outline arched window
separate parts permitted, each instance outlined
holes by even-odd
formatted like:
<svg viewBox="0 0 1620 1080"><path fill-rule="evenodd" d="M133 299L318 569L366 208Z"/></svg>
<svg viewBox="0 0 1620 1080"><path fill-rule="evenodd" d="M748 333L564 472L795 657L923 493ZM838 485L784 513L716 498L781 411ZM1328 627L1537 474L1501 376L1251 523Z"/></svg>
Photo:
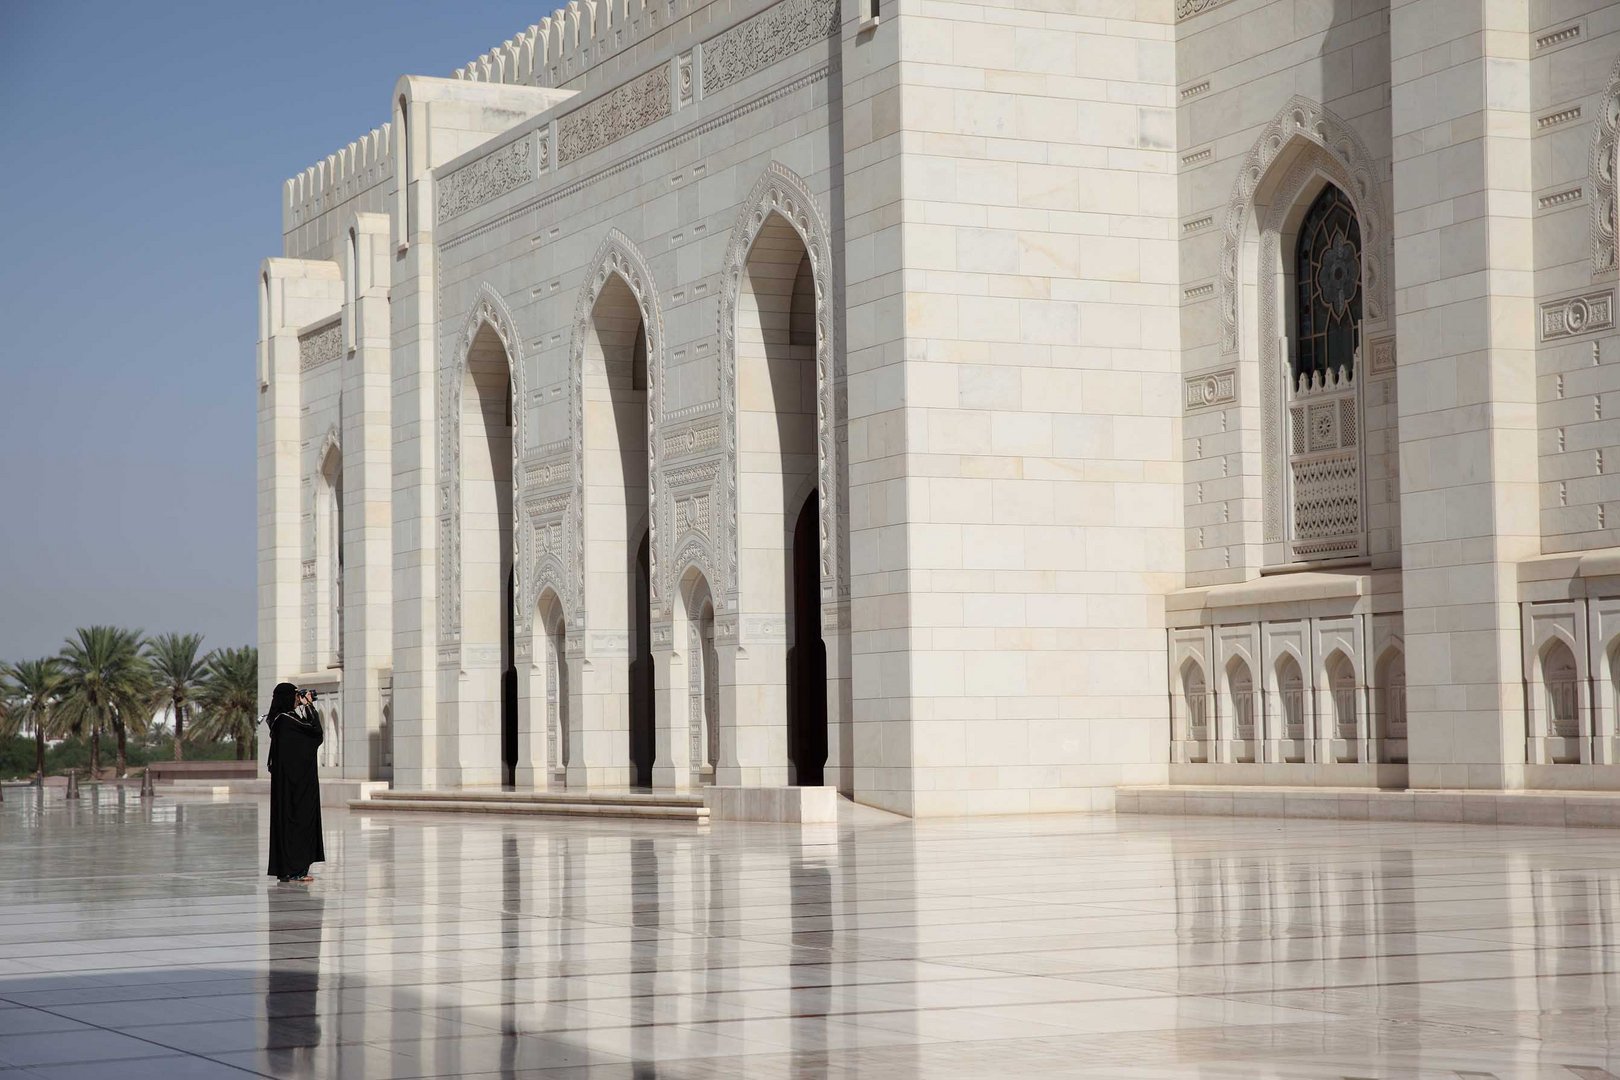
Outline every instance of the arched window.
<svg viewBox="0 0 1620 1080"><path fill-rule="evenodd" d="M1286 753L1286 761L1303 761L1306 735L1305 724L1305 697L1302 670L1292 654L1285 653L1277 664L1277 682L1283 739L1294 744Z"/></svg>
<svg viewBox="0 0 1620 1080"><path fill-rule="evenodd" d="M1249 667L1242 659L1234 657L1227 667L1228 696L1231 703L1233 720L1233 736L1238 743L1236 759L1241 762L1251 762L1256 761L1255 742L1257 738L1255 720L1256 713L1253 689L1253 682Z"/></svg>
<svg viewBox="0 0 1620 1080"><path fill-rule="evenodd" d="M340 666L342 662L343 636L343 608L342 597L344 560L343 543L343 490L341 453L335 446L330 449L322 466L319 498L322 504L318 509L318 527L323 534L320 538L321 555L326 564L320 577L324 579L329 637L327 655L330 666Z"/></svg>
<svg viewBox="0 0 1620 1080"><path fill-rule="evenodd" d="M1189 660L1182 670L1182 686L1186 712L1186 723L1185 738L1188 742L1188 760L1196 763L1208 760L1209 719L1207 708L1206 680L1202 669L1196 662Z"/></svg>
<svg viewBox="0 0 1620 1080"><path fill-rule="evenodd" d="M1548 721L1548 737L1574 739L1579 737L1579 680L1578 669L1573 653L1562 641L1556 641L1549 647L1543 658L1543 673Z"/></svg>
<svg viewBox="0 0 1620 1080"><path fill-rule="evenodd" d="M1359 556L1364 550L1361 480L1361 411L1357 381L1362 318L1361 233L1353 205L1337 186L1326 184L1302 216L1297 229L1292 266L1293 315L1289 337L1287 408L1290 553L1292 560L1309 561Z"/></svg>
<svg viewBox="0 0 1620 1080"><path fill-rule="evenodd" d="M345 305L343 315L343 329L345 348L351 352L356 348L356 303L359 286L357 279L358 263L357 236L355 228L349 228L346 247L345 288Z"/></svg>
<svg viewBox="0 0 1620 1080"><path fill-rule="evenodd" d="M1340 380L1354 375L1362 316L1362 295L1360 285L1361 248L1360 229L1353 206L1338 188L1329 183L1308 210L1301 225L1296 250L1295 282L1297 294L1295 346L1292 359L1292 372L1296 386L1303 377L1315 382L1324 381L1330 371Z"/></svg>
<svg viewBox="0 0 1620 1080"><path fill-rule="evenodd" d="M1407 763L1407 730L1406 685L1403 654L1397 650L1391 650L1386 654L1379 667L1378 687L1380 722L1379 738L1381 743L1379 757L1382 762L1401 764Z"/></svg>
<svg viewBox="0 0 1620 1080"><path fill-rule="evenodd" d="M1334 737L1341 740L1355 740L1357 736L1357 707L1356 678L1353 666L1343 653L1335 653L1327 668L1331 696L1333 704L1335 728Z"/></svg>

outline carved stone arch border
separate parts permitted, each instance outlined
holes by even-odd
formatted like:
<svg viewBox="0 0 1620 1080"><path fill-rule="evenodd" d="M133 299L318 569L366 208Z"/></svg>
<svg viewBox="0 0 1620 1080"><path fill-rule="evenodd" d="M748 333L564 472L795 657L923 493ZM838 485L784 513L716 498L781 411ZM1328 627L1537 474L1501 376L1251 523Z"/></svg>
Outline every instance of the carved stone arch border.
<svg viewBox="0 0 1620 1080"><path fill-rule="evenodd" d="M509 308L497 290L486 281L482 283L452 347L443 353L452 359L441 367L439 431L439 613L441 645L455 645L461 641L462 586L461 573L461 421L462 399L469 352L479 332L488 325L502 344L508 362L513 406L513 507L521 505L523 476L521 466L527 396L522 342ZM524 567L528 533L519 520L513 522L514 567ZM527 580L518 581L519 596L526 595Z"/></svg>
<svg viewBox="0 0 1620 1080"><path fill-rule="evenodd" d="M661 577L661 567L668 563L661 550L660 524L664 517L659 438L662 422L665 355L665 334L659 293L645 257L635 243L617 228L611 228L590 263L590 272L579 293L573 317L569 364L574 487L572 507L572 570L576 586L571 594L575 627L584 628L586 615L585 580L585 502L583 382L585 347L595 306L609 279L616 276L629 288L639 310L647 339L647 437L648 515L651 605L655 619L666 617L669 591Z"/></svg>
<svg viewBox="0 0 1620 1080"><path fill-rule="evenodd" d="M338 452L341 468L341 437L338 423L332 423L320 443L310 468L307 501L307 513L310 524L306 537L311 558L318 557L319 545L319 510L326 462L334 449Z"/></svg>
<svg viewBox="0 0 1620 1080"><path fill-rule="evenodd" d="M1365 293L1367 323L1375 326L1384 323L1392 309L1390 275L1385 272L1392 259L1389 210L1375 162L1352 128L1323 105L1296 94L1269 122L1246 156L1235 180L1226 211L1220 270L1220 302L1223 327L1222 352L1228 354L1239 351L1241 252L1256 193L1283 151L1299 139L1314 144L1340 163L1349 182L1343 188L1358 210L1363 231L1363 286Z"/></svg>
<svg viewBox="0 0 1620 1080"><path fill-rule="evenodd" d="M1393 310L1387 268L1391 258L1390 213L1371 158L1357 136L1330 111L1297 95L1277 114L1246 157L1228 207L1221 266L1223 352L1242 351L1243 249L1252 231L1263 260L1280 250L1280 236L1289 216L1310 186L1321 181L1331 182L1345 193L1355 210L1361 228L1365 339L1370 341ZM1277 268L1263 261L1256 267L1258 302L1255 313L1261 390L1263 540L1273 544L1286 539L1283 431L1285 416L1278 329L1281 323ZM1274 189L1256 229L1248 223L1258 193L1291 146L1297 150ZM1359 493L1362 521L1366 522L1365 491Z"/></svg>
<svg viewBox="0 0 1620 1080"><path fill-rule="evenodd" d="M1611 276L1616 272L1617 245L1620 241L1617 235L1617 155L1620 151L1620 61L1616 61L1600 97L1590 153L1589 176L1592 189L1591 258L1594 278Z"/></svg>
<svg viewBox="0 0 1620 1080"><path fill-rule="evenodd" d="M837 387L842 375L842 360L835 339L835 320L830 298L836 294L830 232L816 200L805 181L781 162L771 161L744 201L733 227L725 258L718 321L721 350L721 390L725 452L725 535L720 545L724 555L724 576L709 579L718 613L724 607L735 612L739 599L738 493L740 461L737 442L738 407L736 322L742 279L755 240L772 213L781 217L797 232L810 258L815 295L818 459L817 484L820 495L819 547L823 603L846 600L849 594L847 570L838 554L845 515L845 488L839 483L838 432L844 421L837 408Z"/></svg>

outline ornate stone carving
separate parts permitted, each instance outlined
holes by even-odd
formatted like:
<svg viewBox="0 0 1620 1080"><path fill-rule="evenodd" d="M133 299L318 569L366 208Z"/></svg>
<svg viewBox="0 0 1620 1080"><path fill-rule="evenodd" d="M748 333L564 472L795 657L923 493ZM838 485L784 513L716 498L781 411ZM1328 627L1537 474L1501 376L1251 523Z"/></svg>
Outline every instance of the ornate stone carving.
<svg viewBox="0 0 1620 1080"><path fill-rule="evenodd" d="M558 164L565 165L606 146L670 115L672 104L669 64L664 63L564 116L558 122Z"/></svg>
<svg viewBox="0 0 1620 1080"><path fill-rule="evenodd" d="M521 339L506 303L487 281L480 286L477 297L452 346L441 352L450 362L442 364L439 400L439 476L440 498L439 531L439 634L447 647L461 640L461 407L469 351L481 328L489 325L502 344L508 362L514 403L526 402L525 370ZM524 410L518 407L513 414L514 488L521 490L521 473L517 466L523 444ZM526 566L522 549L527 541L527 530L513 528L514 566ZM532 604L523 604L523 629L532 627ZM519 580L520 590L534 588L527 575Z"/></svg>
<svg viewBox="0 0 1620 1080"><path fill-rule="evenodd" d="M1317 159L1320 169L1323 156L1337 164L1338 169L1322 168L1322 172L1335 173L1334 179L1355 206L1363 235L1362 285L1366 304L1365 319L1368 324L1381 324L1390 308L1385 269L1390 254L1388 228L1390 217L1373 159L1352 129L1324 106L1296 95L1273 117L1243 161L1226 209L1219 282L1223 328L1222 351L1229 354L1238 350L1240 312L1238 270L1247 224L1258 188L1285 148L1302 140L1326 152Z"/></svg>
<svg viewBox="0 0 1620 1080"><path fill-rule="evenodd" d="M1599 103L1590 154L1589 174L1592 197L1591 256L1594 277L1615 273L1617 250L1617 209L1616 186L1617 151L1620 147L1620 61L1611 71Z"/></svg>
<svg viewBox="0 0 1620 1080"><path fill-rule="evenodd" d="M1190 377L1184 381L1185 393L1184 402L1186 410L1190 411L1233 402L1236 398L1236 373L1234 368L1219 372Z"/></svg>
<svg viewBox="0 0 1620 1080"><path fill-rule="evenodd" d="M300 335L298 339L299 347L300 369L306 371L320 365L339 359L343 352L343 341L341 317L329 323Z"/></svg>
<svg viewBox="0 0 1620 1080"><path fill-rule="evenodd" d="M763 69L840 33L840 0L782 0L771 7L703 43L701 81L705 96L720 91Z"/></svg>
<svg viewBox="0 0 1620 1080"><path fill-rule="evenodd" d="M1355 205L1363 239L1363 275L1371 273L1371 253L1389 242L1383 216L1362 210L1363 205L1382 205L1356 195L1358 182L1344 158L1322 143L1311 139L1275 189L1259 229L1260 254L1258 328L1262 408L1262 440L1263 536L1268 541L1280 541L1284 537L1286 492L1285 465L1289 451L1284 451L1281 428L1285 422L1286 329L1277 292L1279 273L1291 260L1292 254L1282 250L1283 225L1290 210L1302 201L1307 189L1326 180L1336 185ZM1237 282L1226 274L1229 266L1235 266L1238 251L1234 246L1223 259L1222 284L1232 290L1223 294L1223 318L1227 313L1226 300L1236 303ZM1364 327L1372 321L1374 291L1365 277L1362 284L1366 305ZM1227 241L1232 240L1232 219L1229 209ZM1256 176L1249 188L1250 195L1263 177ZM1270 154L1274 162L1280 146Z"/></svg>
<svg viewBox="0 0 1620 1080"><path fill-rule="evenodd" d="M1226 0L1177 0L1176 11L1176 21L1181 21L1211 10L1223 3Z"/></svg>
<svg viewBox="0 0 1620 1080"><path fill-rule="evenodd" d="M667 431L664 436L664 452L666 462L682 459L686 457L709 453L719 448L721 444L721 427L717 422Z"/></svg>
<svg viewBox="0 0 1620 1080"><path fill-rule="evenodd" d="M666 477L666 486L672 490L678 490L702 484L707 484L713 481L720 471L721 461L715 460L698 463L669 470Z"/></svg>
<svg viewBox="0 0 1620 1080"><path fill-rule="evenodd" d="M678 58L678 90L680 102L684 105L692 100L693 92L693 81L692 74L693 56L689 50Z"/></svg>
<svg viewBox="0 0 1620 1080"><path fill-rule="evenodd" d="M737 306L748 254L758 233L772 214L780 216L797 232L810 258L815 297L818 458L818 488L820 495L820 554L823 601L848 597L847 570L839 553L846 548L841 530L847 521L847 487L838 464L839 434L844 430L840 396L835 389L843 383L843 356L834 339L830 295L836 295L828 229L813 196L803 180L779 162L772 161L740 208L724 262L718 330L721 343L721 391L726 464L721 548L725 557L723 577L715 583L716 607L734 610L739 596L737 527L739 468L737 441Z"/></svg>
<svg viewBox="0 0 1620 1080"><path fill-rule="evenodd" d="M539 137L532 131L513 142L440 178L437 187L437 222L442 224L467 211L518 189L535 175L535 147Z"/></svg>
<svg viewBox="0 0 1620 1080"><path fill-rule="evenodd" d="M1368 370L1370 374L1381 374L1393 371L1396 365L1396 339L1392 336L1379 339L1370 343Z"/></svg>
<svg viewBox="0 0 1620 1080"><path fill-rule="evenodd" d="M586 609L583 593L585 536L584 513L585 506L583 381L584 353L591 319L598 297L610 278L616 276L628 287L639 309L646 336L648 385L647 412L649 575L651 602L655 617L664 612L663 599L668 593L660 568L667 565L660 529L663 513L659 457L665 357L665 339L661 302L645 258L633 242L618 229L609 230L592 263L592 270L578 297L573 320L570 367L574 458L574 525L576 541L573 570L581 589L574 596L576 619L583 621Z"/></svg>
<svg viewBox="0 0 1620 1080"><path fill-rule="evenodd" d="M1615 297L1612 289L1573 296L1540 304L1540 337L1543 343L1603 330L1612 330L1615 325Z"/></svg>

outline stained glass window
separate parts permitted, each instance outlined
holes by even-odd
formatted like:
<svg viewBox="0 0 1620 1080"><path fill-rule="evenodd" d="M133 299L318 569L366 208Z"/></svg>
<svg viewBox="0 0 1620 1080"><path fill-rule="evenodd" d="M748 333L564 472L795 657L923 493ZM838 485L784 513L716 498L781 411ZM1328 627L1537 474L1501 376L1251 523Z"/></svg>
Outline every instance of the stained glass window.
<svg viewBox="0 0 1620 1080"><path fill-rule="evenodd" d="M1292 370L1296 383L1301 375L1314 376L1336 370L1341 380L1353 373L1363 307L1360 284L1361 240L1355 210L1342 191L1330 183L1310 206L1300 228L1296 256L1297 325Z"/></svg>

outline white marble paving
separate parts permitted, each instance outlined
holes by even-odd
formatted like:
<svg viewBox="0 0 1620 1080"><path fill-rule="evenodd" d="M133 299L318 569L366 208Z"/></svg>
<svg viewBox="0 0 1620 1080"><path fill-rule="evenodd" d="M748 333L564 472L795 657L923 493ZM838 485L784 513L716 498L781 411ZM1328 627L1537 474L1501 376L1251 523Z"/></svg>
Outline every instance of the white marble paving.
<svg viewBox="0 0 1620 1080"><path fill-rule="evenodd" d="M1620 847L1606 831L1414 823L1089 816L913 821L849 810L835 828L726 823L710 826L443 816L327 817L329 862L307 890L263 878L263 803L108 793L76 805L13 790L0 812L0 1079L92 1077L509 1077L560 1078L987 1077L1608 1078L1620 1072Z"/></svg>

